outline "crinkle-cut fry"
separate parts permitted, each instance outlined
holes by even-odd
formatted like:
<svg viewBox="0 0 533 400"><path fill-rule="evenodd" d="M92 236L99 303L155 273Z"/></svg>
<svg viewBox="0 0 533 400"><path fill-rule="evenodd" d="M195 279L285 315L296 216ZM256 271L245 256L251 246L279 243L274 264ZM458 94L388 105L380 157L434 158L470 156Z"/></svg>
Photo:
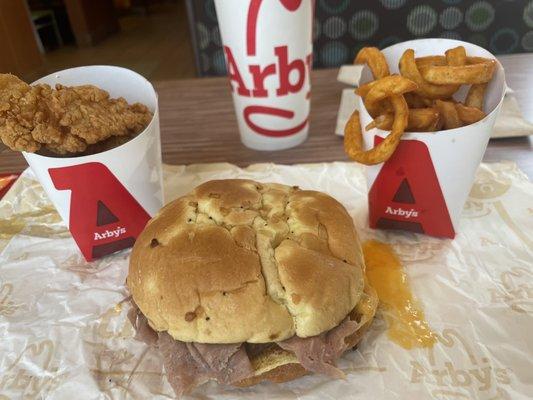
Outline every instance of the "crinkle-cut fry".
<svg viewBox="0 0 533 400"><path fill-rule="evenodd" d="M469 90L466 97L465 101L465 105L469 107L474 107L480 109L478 110L483 110L484 106L484 101L485 93L488 83L483 83L485 84L480 84L472 85Z"/></svg>
<svg viewBox="0 0 533 400"><path fill-rule="evenodd" d="M409 109L408 123L405 131L420 132L433 131L440 116L439 111L435 108L421 108L417 109ZM366 130L369 130L373 128L377 128L383 130L391 130L394 119L394 114L390 113L386 113L378 116L366 126Z"/></svg>
<svg viewBox="0 0 533 400"><path fill-rule="evenodd" d="M435 85L454 85L487 83L491 80L495 69L495 63L489 63L483 62L485 63L462 65L464 66L426 66L420 68L420 73L425 80Z"/></svg>
<svg viewBox="0 0 533 400"><path fill-rule="evenodd" d="M395 95L390 97L391 104L393 105L395 112L395 116L391 133L378 145L367 151L363 151L363 140L360 122L359 112L355 110L345 127L344 146L345 150L349 157L355 161L368 165L373 165L381 163L389 159L396 149L405 130L408 120L408 108L404 98L400 95Z"/></svg>
<svg viewBox="0 0 533 400"><path fill-rule="evenodd" d="M458 115L460 119L464 125L468 125L473 124L485 118L486 114L478 108L466 106L460 103L455 104Z"/></svg>
<svg viewBox="0 0 533 400"><path fill-rule="evenodd" d="M467 57L465 48L462 46L458 46L458 47L450 49L445 52L446 61L449 66L462 66L466 65L467 61Z"/></svg>
<svg viewBox="0 0 533 400"><path fill-rule="evenodd" d="M408 48L401 57L399 64L401 75L415 82L418 86L416 93L424 97L432 99L441 99L450 97L459 89L459 85L434 85L426 81L421 74L416 64L414 50Z"/></svg>
<svg viewBox="0 0 533 400"><path fill-rule="evenodd" d="M374 79L380 79L390 75L389 67L386 59L382 52L378 48L374 47L365 47L360 50L355 59L353 64L367 64L371 71L373 75Z"/></svg>
<svg viewBox="0 0 533 400"><path fill-rule="evenodd" d="M381 101L386 99L394 95L399 95L416 90L418 86L416 83L400 75L391 75L378 80L372 87L364 99L364 104L369 114L373 116L381 114L383 110L380 106Z"/></svg>
<svg viewBox="0 0 533 400"><path fill-rule="evenodd" d="M461 119L460 119L456 108L455 103L447 101L436 100L435 104L440 114L443 119L443 128L447 130L448 129L454 129L463 126Z"/></svg>

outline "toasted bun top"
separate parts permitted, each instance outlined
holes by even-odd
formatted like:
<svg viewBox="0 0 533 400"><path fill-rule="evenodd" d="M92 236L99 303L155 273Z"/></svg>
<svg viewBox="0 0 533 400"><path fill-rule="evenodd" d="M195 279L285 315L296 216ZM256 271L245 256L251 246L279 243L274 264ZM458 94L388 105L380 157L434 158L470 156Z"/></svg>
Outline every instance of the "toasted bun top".
<svg viewBox="0 0 533 400"><path fill-rule="evenodd" d="M262 184L249 180L218 180L202 184L189 194L168 204L149 223L136 242L131 257L127 282L134 300L155 330L166 331L178 341L206 343L235 343L240 342L263 343L283 340L295 335L305 337L317 335L338 325L357 305L364 287L363 262L359 240L351 218L343 206L326 194L278 184Z"/></svg>

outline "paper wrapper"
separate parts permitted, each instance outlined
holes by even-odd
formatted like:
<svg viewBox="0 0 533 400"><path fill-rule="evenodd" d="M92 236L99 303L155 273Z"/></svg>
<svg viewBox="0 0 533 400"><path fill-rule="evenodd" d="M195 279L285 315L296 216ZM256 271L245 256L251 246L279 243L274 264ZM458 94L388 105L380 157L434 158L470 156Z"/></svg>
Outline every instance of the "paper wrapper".
<svg viewBox="0 0 533 400"><path fill-rule="evenodd" d="M152 85L143 77L128 69L111 66L88 66L68 69L51 74L34 83L46 83L52 86L58 83L68 86L91 84L109 92L111 97L123 97L130 103L140 102L146 105L154 115L148 126L134 138L119 146L96 154L77 157L49 157L34 153L22 153L61 216L68 226L80 249L88 261L131 246L151 216L161 208L163 199L162 186L160 131L157 96Z"/></svg>
<svg viewBox="0 0 533 400"><path fill-rule="evenodd" d="M245 0L214 0L223 43L237 121L243 145L258 150L280 150L295 146L303 142L307 137L309 126L310 98L310 73L312 65L312 35L314 0L273 0L269 1Z"/></svg>
<svg viewBox="0 0 533 400"><path fill-rule="evenodd" d="M363 239L375 238L392 244L405 266L414 294L420 301L430 325L440 338L432 350L406 350L389 341L381 311L358 349L345 355L339 365L347 374L346 380L332 380L321 375L308 376L286 384L265 383L246 389L237 389L210 383L199 388L191 397L201 399L377 399L510 399L517 400L530 398L533 375L531 364L533 341L533 273L531 269L533 257L533 186L513 163L481 165L462 216L460 233L454 241L437 239L409 233L372 231L367 228L367 189L363 168L354 163L283 166L264 164L242 169L227 164L165 167L164 178L167 201L187 193L197 185L210 179L249 178L264 182L276 182L324 191L341 201L353 217ZM68 231L32 174L26 171L0 204L0 328L0 398L96 399L152 398L157 399L172 398L173 394L162 371L162 361L155 350L132 338L133 330L126 317L128 305L116 306L129 295L123 284L127 275L129 250L123 251L91 263L84 261Z"/></svg>

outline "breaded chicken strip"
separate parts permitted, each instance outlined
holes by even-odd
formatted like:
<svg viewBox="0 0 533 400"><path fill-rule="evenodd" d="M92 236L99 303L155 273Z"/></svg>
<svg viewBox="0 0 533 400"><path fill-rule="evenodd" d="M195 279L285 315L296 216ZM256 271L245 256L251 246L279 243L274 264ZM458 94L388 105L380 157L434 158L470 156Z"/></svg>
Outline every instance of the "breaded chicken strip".
<svg viewBox="0 0 533 400"><path fill-rule="evenodd" d="M38 151L43 147L57 154L78 153L85 151L88 145L92 145L114 136L132 136L142 131L150 122L152 114L145 105L137 103L130 105L122 98L112 99L107 92L92 85L69 87L58 84L55 89L45 84L30 86L13 75L0 73L0 140L13 150L32 152Z"/></svg>

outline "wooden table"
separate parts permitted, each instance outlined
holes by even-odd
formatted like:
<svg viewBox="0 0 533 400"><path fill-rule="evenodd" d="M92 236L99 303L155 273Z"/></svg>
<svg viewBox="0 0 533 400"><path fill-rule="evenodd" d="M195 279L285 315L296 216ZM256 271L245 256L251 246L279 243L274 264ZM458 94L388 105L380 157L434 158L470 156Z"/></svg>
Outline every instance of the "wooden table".
<svg viewBox="0 0 533 400"><path fill-rule="evenodd" d="M343 150L342 139L334 134L337 111L339 106L341 91L345 86L336 81L337 69L314 71L312 79L312 107L309 138L304 144L292 149L276 152L260 152L251 150L243 146L240 142L227 78L212 78L156 82L155 86L159 94L161 121L163 159L166 164L184 164L214 162L228 162L243 166L260 162L272 162L285 164L347 160ZM508 83L516 92L516 96L526 119L533 121L533 54L500 57L506 70ZM491 140L483 161L492 162L503 160L511 160L517 162L519 166L529 177L533 179L533 146L530 137ZM25 168L26 164L20 154L5 150L0 156L0 172L16 172Z"/></svg>

